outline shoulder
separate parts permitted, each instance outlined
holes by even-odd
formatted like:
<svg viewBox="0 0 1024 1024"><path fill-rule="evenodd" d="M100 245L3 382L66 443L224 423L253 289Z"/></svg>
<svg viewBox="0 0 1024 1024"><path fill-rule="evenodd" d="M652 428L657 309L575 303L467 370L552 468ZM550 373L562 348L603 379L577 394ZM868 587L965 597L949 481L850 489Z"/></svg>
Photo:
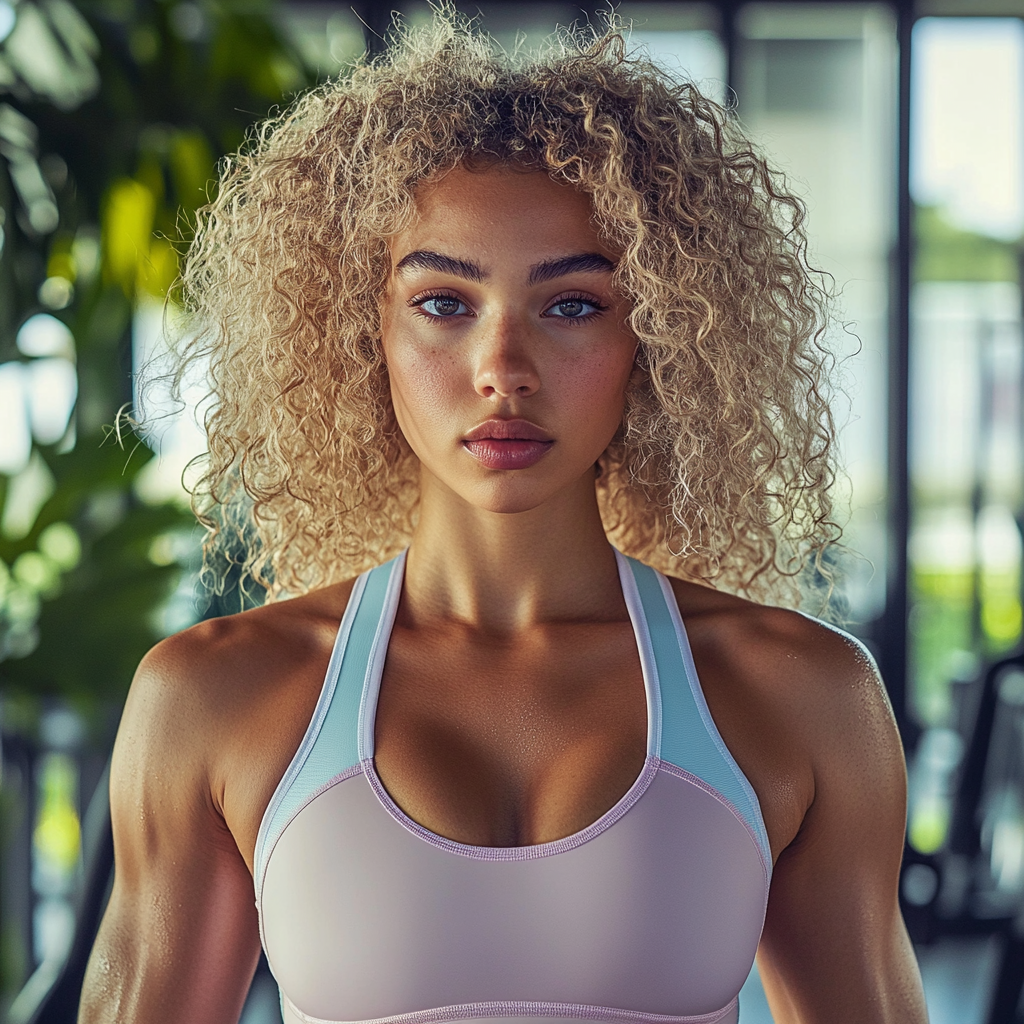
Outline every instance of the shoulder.
<svg viewBox="0 0 1024 1024"><path fill-rule="evenodd" d="M171 704L188 717L197 712L206 715L229 711L240 699L249 702L301 663L322 653L325 642L332 643L352 585L351 581L307 595L199 623L158 643L142 660L132 684L128 704Z"/></svg>
<svg viewBox="0 0 1024 1024"><path fill-rule="evenodd" d="M133 680L123 713L114 755L113 788L143 771L160 772L173 763L176 777L186 786L189 778L205 789L236 745L247 745L276 718L279 723L308 714L309 690L317 691L351 587L350 581L308 595L200 623L160 642L143 658Z"/></svg>
<svg viewBox="0 0 1024 1024"><path fill-rule="evenodd" d="M888 697L875 662L863 644L845 631L796 611L761 605L675 579L671 582L683 617L706 699L727 743L762 800L766 818L775 815L774 850L786 846L803 827L812 805L818 813L832 805L840 816L851 799L860 801L862 794L892 807L894 821L900 817L905 796L905 774L902 747Z"/></svg>
<svg viewBox="0 0 1024 1024"><path fill-rule="evenodd" d="M891 709L877 666L864 644L842 629L794 610L762 605L678 580L671 580L692 647L708 662L726 669L738 685L796 713L805 708L823 729L832 718L860 717L868 706L874 708L891 721Z"/></svg>

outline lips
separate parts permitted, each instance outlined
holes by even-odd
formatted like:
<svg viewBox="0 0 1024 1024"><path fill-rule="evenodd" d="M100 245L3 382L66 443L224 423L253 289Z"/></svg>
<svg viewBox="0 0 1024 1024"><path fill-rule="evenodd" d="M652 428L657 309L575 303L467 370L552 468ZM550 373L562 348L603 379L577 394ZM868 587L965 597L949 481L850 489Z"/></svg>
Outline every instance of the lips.
<svg viewBox="0 0 1024 1024"><path fill-rule="evenodd" d="M463 447L485 468L493 470L508 470L529 468L544 457L554 444L554 440L544 430L529 421L521 419L491 419L472 429L463 439Z"/></svg>
<svg viewBox="0 0 1024 1024"><path fill-rule="evenodd" d="M521 419L501 419L495 418L486 421L473 429L466 434L464 441L497 440L519 440L549 443L553 440L547 433L535 424L527 420Z"/></svg>

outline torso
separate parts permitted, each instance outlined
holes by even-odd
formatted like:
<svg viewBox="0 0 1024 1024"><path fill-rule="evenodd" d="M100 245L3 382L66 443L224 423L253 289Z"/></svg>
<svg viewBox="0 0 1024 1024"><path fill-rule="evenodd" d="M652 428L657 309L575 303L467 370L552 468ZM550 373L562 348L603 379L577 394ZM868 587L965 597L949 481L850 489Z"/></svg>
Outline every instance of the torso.
<svg viewBox="0 0 1024 1024"><path fill-rule="evenodd" d="M723 741L706 706L674 595L667 581L644 565L617 555L619 580L633 638L631 657L616 663L615 622L605 623L607 635L582 663L559 679L560 657L548 664L553 639L602 640L589 628L547 627L488 648L483 659L445 658L436 682L415 664L404 674L417 695L392 687L391 743L401 756L378 760L377 740L390 727L379 716L403 588L404 555L361 577L352 593L310 725L263 818L255 854L255 885L264 949L280 985L287 1022L428 1022L438 1015L467 1022L496 1016L523 1021L552 1017L658 1022L735 1024L737 994L752 965L767 905L771 855L756 795ZM444 682L459 670L479 676L495 665L505 696ZM405 794L381 775L388 762ZM611 771L603 770L609 740L616 757ZM602 678L603 662L620 674ZM439 807L438 824L424 818ZM623 719L617 730L608 709ZM639 709L628 697L639 690Z"/></svg>
<svg viewBox="0 0 1024 1024"><path fill-rule="evenodd" d="M424 636L398 623L392 634L376 718L376 765L382 780L400 807L432 831L474 845L511 846L543 843L577 832L607 811L635 781L644 763L647 721L643 679L629 619L618 622L550 625L527 638L475 639L458 627Z"/></svg>
<svg viewBox="0 0 1024 1024"><path fill-rule="evenodd" d="M117 881L91 982L94 996L114 999L168 962L125 947L127 933L164 936L216 989L191 989L185 1001L222 1019L238 1012L258 950L252 883L264 882L258 901L264 942L289 1003L290 1022L372 1020L407 1012L395 1001L442 1008L489 976L474 964L508 964L515 968L475 999L539 1000L510 1016L552 1019L552 1002L570 1006L565 1018L628 1019L599 1007L633 1008L632 1022L663 1014L726 1024L755 952L769 876L775 877L761 949L771 969L781 948L819 965L805 978L823 1018L850 994L838 963L863 960L863 977L910 976L893 896L903 833L903 764L887 701L869 655L853 639L798 614L759 606L681 582L658 583L671 619L686 663L656 674L677 683L662 715L661 754L650 754L634 783L643 699L651 697L650 644L607 604L599 622L571 622L522 631L514 653L467 634L441 648L401 620L376 631L372 678L382 691L359 714L360 752L339 775L333 743L320 744L313 788L291 787L301 804L280 807L276 846L258 837L323 704L328 663L353 588L350 583L195 627L163 642L148 655L133 685L115 751L112 803L120 846ZM545 673L537 683L488 706L498 658L507 671ZM697 733L679 730L679 694L698 696ZM426 700L426 684L443 685L447 666L469 678L441 699ZM152 1019L178 982L171 974L139 1019ZM336 987L354 982L375 987L361 1005ZM223 963L197 951L203 936L212 936ZM517 742L515 722L530 712L529 742ZM586 976L555 970L570 955ZM810 931L789 927L794 912L810 920ZM457 757L452 757L448 722L458 725ZM433 1009L404 1024L437 1024ZM645 693L638 692L637 650L642 660ZM189 913L168 918L167 899ZM483 1017L507 1016L501 1001ZM541 993L572 982L577 992ZM851 858L862 882L849 886ZM708 755L727 771L707 772ZM477 776L459 792L458 775ZM435 941L446 928L457 944ZM311 995L303 980L327 987Z"/></svg>

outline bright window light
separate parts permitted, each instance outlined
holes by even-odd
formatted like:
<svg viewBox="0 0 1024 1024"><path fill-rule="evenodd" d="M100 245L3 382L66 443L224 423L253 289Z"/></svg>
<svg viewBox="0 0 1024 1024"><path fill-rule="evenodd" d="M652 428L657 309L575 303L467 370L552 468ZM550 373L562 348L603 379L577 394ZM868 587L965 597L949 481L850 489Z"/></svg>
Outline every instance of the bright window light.
<svg viewBox="0 0 1024 1024"><path fill-rule="evenodd" d="M912 88L913 120L912 125L911 188L916 203L942 207L953 224L965 229L1004 239L1018 238L1024 228L1024 170L1022 128L1022 90L1024 86L1024 23L1015 18L925 18L915 24Z"/></svg>

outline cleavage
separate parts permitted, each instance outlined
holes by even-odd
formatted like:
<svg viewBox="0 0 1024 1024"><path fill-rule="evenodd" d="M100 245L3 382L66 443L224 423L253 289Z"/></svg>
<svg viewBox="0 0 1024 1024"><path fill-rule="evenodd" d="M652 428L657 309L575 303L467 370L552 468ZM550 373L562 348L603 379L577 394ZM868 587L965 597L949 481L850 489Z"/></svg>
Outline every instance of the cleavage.
<svg viewBox="0 0 1024 1024"><path fill-rule="evenodd" d="M623 797L642 773L647 747L647 708L641 666L629 621L539 627L533 637L507 642L472 643L458 626L447 636L433 629L427 636L397 626L391 636L374 721L374 760L378 776L399 809L426 830L461 843L482 846L523 846L563 839L594 823Z"/></svg>

